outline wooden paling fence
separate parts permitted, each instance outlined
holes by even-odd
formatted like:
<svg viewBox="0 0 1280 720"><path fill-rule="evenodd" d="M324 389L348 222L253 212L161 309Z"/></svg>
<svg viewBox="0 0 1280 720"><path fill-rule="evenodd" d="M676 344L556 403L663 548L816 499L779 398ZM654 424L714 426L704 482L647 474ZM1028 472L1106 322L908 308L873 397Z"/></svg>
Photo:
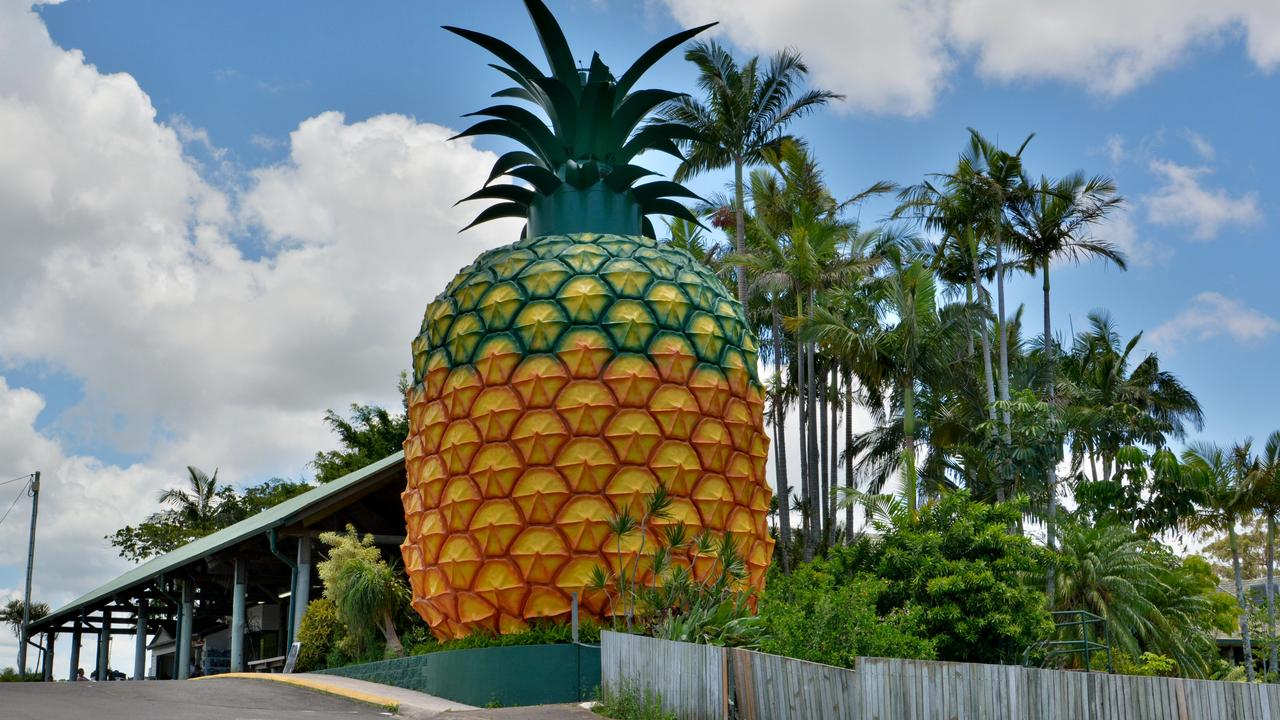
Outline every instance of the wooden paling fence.
<svg viewBox="0 0 1280 720"><path fill-rule="evenodd" d="M664 708L684 720L721 720L729 717L731 704L740 720L808 720L822 718L872 720L1280 720L1280 686L1046 670L1009 666L872 658L859 658L852 670L750 651L668 641L605 631L602 635L602 689L613 693L625 687L661 697Z"/></svg>

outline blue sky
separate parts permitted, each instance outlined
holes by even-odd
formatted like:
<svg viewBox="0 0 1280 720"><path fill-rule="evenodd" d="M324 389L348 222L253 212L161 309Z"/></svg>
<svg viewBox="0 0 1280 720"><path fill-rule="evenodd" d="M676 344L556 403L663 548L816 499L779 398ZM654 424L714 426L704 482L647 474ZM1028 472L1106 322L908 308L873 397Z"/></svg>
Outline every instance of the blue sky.
<svg viewBox="0 0 1280 720"><path fill-rule="evenodd" d="M41 529L48 564L36 584L55 604L121 568L98 537L153 510L152 497L195 463L240 484L275 476L306 477L309 456L332 442L320 421L324 409L359 402L395 403L393 386L424 306L458 267L481 249L515 239L514 225L454 234L472 210L448 207L477 184L499 142L443 143L502 83L484 52L438 28L452 23L498 35L534 56L537 43L517 2L71 2L39 6L5 0L0 9L0 125L13 145L0 154L0 217L8 217L0 283L0 437L0 476L45 468L55 519ZM721 19L720 38L745 55L794 45L810 59L814 80L850 99L794 127L811 142L837 195L849 195L882 178L908 184L951 165L971 126L1009 146L1036 132L1025 158L1029 172L1054 176L1079 169L1113 176L1130 202L1128 212L1098 234L1123 246L1132 260L1126 274L1094 263L1055 271L1054 323L1061 330L1082 326L1089 310L1107 308L1126 334L1148 331L1145 345L1196 392L1207 410L1204 437L1223 443L1280 429L1272 367L1280 347L1280 306L1275 299L1277 195L1264 170L1280 160L1273 127L1280 103L1280 30L1261 1L1207 9L1185 0L1089 2L1035 10L1008 0L935 0L913 3L796 0L784 11L766 0L568 0L551 3L583 61L598 47L607 63L621 67L659 38L693 22ZM676 55L655 67L648 84L692 91L691 69ZM1038 279L1014 279L1010 288L1034 327L1041 311ZM22 558L7 549L0 554L0 596L18 587ZM704 194L720 190L728 177L714 174L692 183ZM0 547L19 547L13 520L0 527ZM863 208L863 222L876 222L890 207L883 201Z"/></svg>

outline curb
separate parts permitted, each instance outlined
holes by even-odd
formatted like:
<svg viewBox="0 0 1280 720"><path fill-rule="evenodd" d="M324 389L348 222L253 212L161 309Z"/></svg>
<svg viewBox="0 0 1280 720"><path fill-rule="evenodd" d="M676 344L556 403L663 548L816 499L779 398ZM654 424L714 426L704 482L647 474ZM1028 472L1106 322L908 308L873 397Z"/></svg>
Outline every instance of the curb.
<svg viewBox="0 0 1280 720"><path fill-rule="evenodd" d="M393 698L364 692L326 683L312 679L296 677L279 673L224 673L222 674L204 676L192 679L197 681L224 678L261 680L282 683L309 689L373 705L397 712L401 703Z"/></svg>

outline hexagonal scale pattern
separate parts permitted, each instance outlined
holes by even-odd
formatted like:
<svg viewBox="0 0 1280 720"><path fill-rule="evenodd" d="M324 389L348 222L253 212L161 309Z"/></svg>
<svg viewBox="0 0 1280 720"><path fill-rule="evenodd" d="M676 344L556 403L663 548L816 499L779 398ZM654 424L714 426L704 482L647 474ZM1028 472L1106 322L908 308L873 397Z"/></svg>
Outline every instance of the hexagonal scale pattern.
<svg viewBox="0 0 1280 720"><path fill-rule="evenodd" d="M662 484L672 496L671 516L650 530L681 521L693 532L730 533L746 555L750 587L761 589L773 546L765 523L772 494L765 480L768 439L763 430L763 393L755 366L757 345L732 294L688 254L642 237L584 234L530 238L486 253L461 272L427 308L419 336L412 342L414 383L408 394L410 433L405 443L408 484L402 496L407 532L402 551L417 610L441 640L476 632L520 632L535 618L567 619L571 592L580 592L583 614L599 619L610 609L606 597L584 590L595 567L613 568L640 550L638 536L618 545L607 525L616 510L637 511L646 495ZM702 574L714 569L714 559L689 552L673 560Z"/></svg>

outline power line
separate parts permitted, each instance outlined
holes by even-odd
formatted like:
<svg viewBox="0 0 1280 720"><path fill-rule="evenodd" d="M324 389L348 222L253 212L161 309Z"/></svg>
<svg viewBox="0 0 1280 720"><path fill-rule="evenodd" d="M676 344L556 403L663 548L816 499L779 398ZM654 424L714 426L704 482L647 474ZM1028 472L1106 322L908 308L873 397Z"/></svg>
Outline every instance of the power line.
<svg viewBox="0 0 1280 720"><path fill-rule="evenodd" d="M30 480L34 474L29 473L28 474L14 478L13 479L0 482L0 486L15 482L22 480Z"/></svg>
<svg viewBox="0 0 1280 720"><path fill-rule="evenodd" d="M16 505L18 501L23 495L28 488L25 486L20 489L9 507L5 512L3 516L0 516L0 525L2 525L5 520Z"/></svg>

